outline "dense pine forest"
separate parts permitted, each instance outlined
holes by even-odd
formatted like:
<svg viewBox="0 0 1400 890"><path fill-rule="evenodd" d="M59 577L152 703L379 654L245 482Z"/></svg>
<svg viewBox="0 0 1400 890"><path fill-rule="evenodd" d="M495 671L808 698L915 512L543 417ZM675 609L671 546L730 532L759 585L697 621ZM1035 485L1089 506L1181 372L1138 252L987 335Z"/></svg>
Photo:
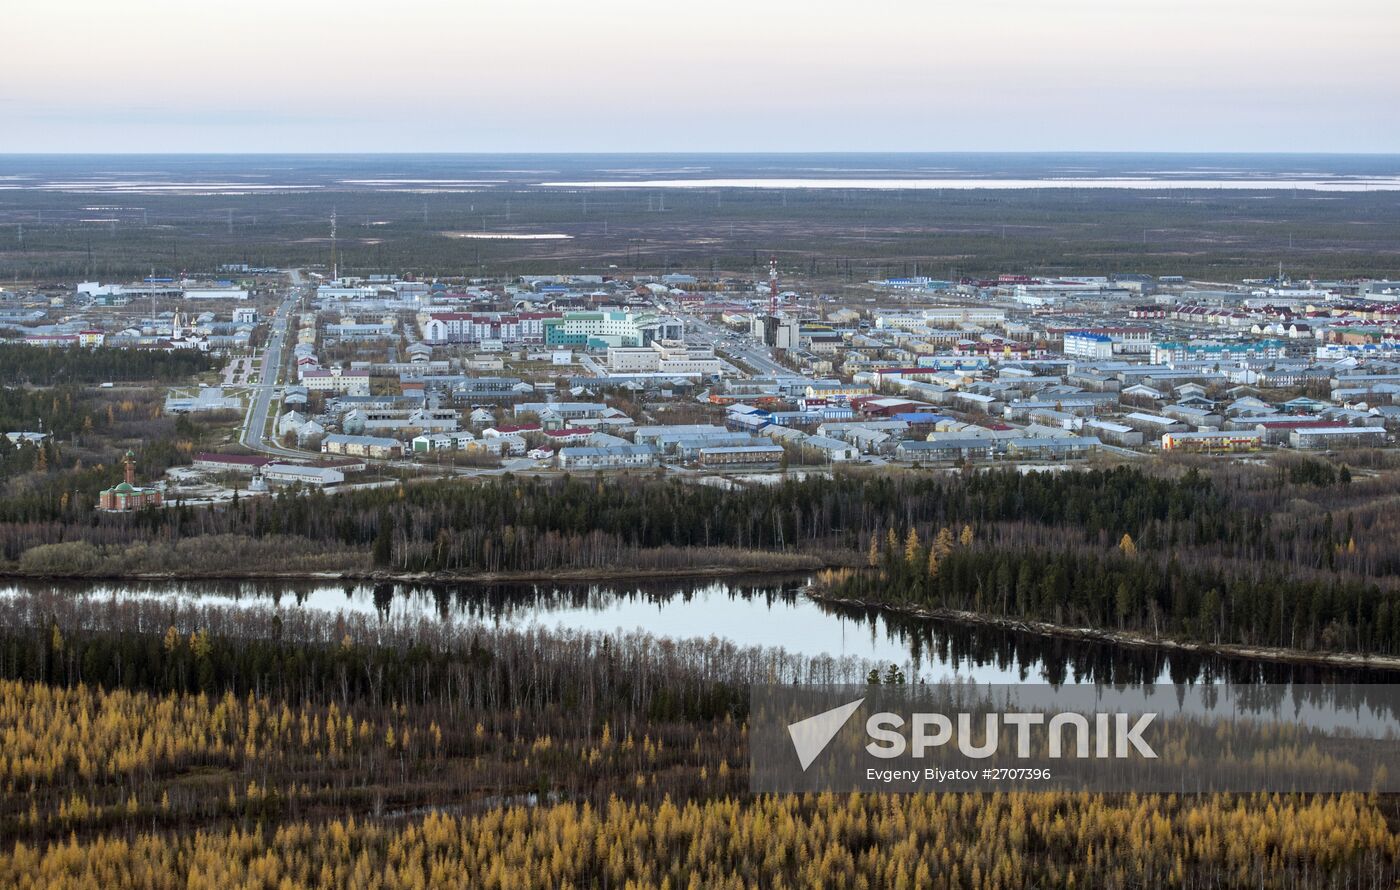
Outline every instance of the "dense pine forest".
<svg viewBox="0 0 1400 890"><path fill-rule="evenodd" d="M822 887L1391 887L1400 877L1400 841L1393 798L1371 795L1099 795L1077 794L755 796L748 793L748 687L755 682L830 683L899 678L892 666L629 634L513 629L448 618L408 619L161 599L110 600L42 590L0 598L0 885L28 887ZM12 573L111 577L141 571L191 576L326 571L436 579L726 567L809 568L820 594L864 603L954 609L1177 638L1334 651L1397 652L1393 470L1359 455L1351 467L1311 458L1241 466L1177 464L1050 473L847 474L725 491L659 476L524 478L406 484L339 495L294 490L207 510L181 505L129 515L95 513L81 497L58 501L39 487L3 506L0 549ZM1046 657L1046 679L1090 675L1117 682L1161 676L1162 658L1146 654L1136 668L1090 652ZM966 643L994 660L1007 644L989 639Z"/></svg>
<svg viewBox="0 0 1400 890"><path fill-rule="evenodd" d="M59 348L46 349L19 344L0 344L0 379L7 384L27 384L35 386L52 386L70 384L93 384L106 382L153 381L168 383L187 381L191 376L217 368L218 361L207 353L196 350L139 350L109 347Z"/></svg>
<svg viewBox="0 0 1400 890"><path fill-rule="evenodd" d="M1055 473L875 474L853 472L729 491L651 475L610 478L503 478L486 482L422 482L336 495L295 491L211 509L178 506L131 515L103 515L38 488L0 508L0 558L29 575L127 575L139 572L238 576L321 571L451 577L609 573L711 569L851 569L824 580L827 593L867 602L901 603L1127 631L1202 642L1400 655L1400 533L1389 505L1400 491L1400 473L1382 466L1363 469L1297 456L1272 463L1099 469Z"/></svg>

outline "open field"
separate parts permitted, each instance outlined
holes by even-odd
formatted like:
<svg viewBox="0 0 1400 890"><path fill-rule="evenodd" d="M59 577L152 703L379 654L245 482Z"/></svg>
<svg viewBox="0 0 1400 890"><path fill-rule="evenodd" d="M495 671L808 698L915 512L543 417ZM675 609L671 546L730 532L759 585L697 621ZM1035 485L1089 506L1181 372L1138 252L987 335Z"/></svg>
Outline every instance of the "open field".
<svg viewBox="0 0 1400 890"><path fill-rule="evenodd" d="M65 159L10 157L0 168L0 280L112 279L240 262L268 266L317 266L330 260L330 215L338 214L341 272L353 274L413 271L431 275L485 275L577 271L755 271L775 252L783 267L825 285L916 272L941 278L998 273L1164 273L1219 280L1270 273L1281 261L1294 276L1400 275L1400 195L1393 191L1319 191L1300 188L1178 189L1168 170L1161 190L1094 188L975 189L553 188L544 182L770 175L778 168L757 156L652 156L642 159L557 155L506 159L481 156L324 157L258 165L236 176L220 169L241 159L155 156L111 161L128 174L103 178L53 168ZM868 178L950 168L964 177L1060 175L1052 156L992 156L977 163L913 156L841 156L782 171L827 178L842 164ZM1393 175L1394 159L1287 159L1302 170L1328 166L1343 184L1358 176ZM1103 176L1129 175L1133 158L1147 167L1197 169L1202 158L1125 156L1099 162ZM1295 181L1278 158L1246 158L1252 176Z"/></svg>

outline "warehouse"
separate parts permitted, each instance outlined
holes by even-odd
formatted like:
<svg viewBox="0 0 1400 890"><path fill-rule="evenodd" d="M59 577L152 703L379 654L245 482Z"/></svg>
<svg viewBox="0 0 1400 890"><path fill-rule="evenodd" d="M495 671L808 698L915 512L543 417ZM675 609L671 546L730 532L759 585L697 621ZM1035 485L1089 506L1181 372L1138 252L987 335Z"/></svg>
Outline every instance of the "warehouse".
<svg viewBox="0 0 1400 890"><path fill-rule="evenodd" d="M1294 429L1289 436L1291 447L1302 449L1381 446L1385 444L1386 436L1384 427L1330 426Z"/></svg>
<svg viewBox="0 0 1400 890"><path fill-rule="evenodd" d="M197 453L191 465L196 469L208 472L225 473L235 473L245 475L253 475L271 462L270 458L258 455L244 455L209 453Z"/></svg>
<svg viewBox="0 0 1400 890"><path fill-rule="evenodd" d="M1125 425L1149 435L1161 435L1167 433L1187 432L1189 425L1176 419L1142 412L1133 412L1123 416L1120 421Z"/></svg>
<svg viewBox="0 0 1400 890"><path fill-rule="evenodd" d="M1204 428L1219 429L1222 424L1222 418L1211 410L1206 408L1191 405L1177 404L1164 406L1161 414L1200 429Z"/></svg>
<svg viewBox="0 0 1400 890"><path fill-rule="evenodd" d="M322 486L338 484L344 481L344 474L340 470L328 467L320 467L283 463L273 463L266 466L262 471L263 478L272 483Z"/></svg>
<svg viewBox="0 0 1400 890"><path fill-rule="evenodd" d="M1291 435L1294 431L1301 429L1329 429L1334 428L1338 425L1332 421L1308 418L1266 421L1260 422L1249 427L1261 435L1265 444L1272 445L1292 444Z"/></svg>
<svg viewBox="0 0 1400 890"><path fill-rule="evenodd" d="M246 300L250 297L248 291L240 288L222 287L212 287L210 288L194 288L186 289L183 293L184 299L201 300Z"/></svg>
<svg viewBox="0 0 1400 890"><path fill-rule="evenodd" d="M818 436L808 436L800 442L802 448L818 452L827 460L834 462L843 462L855 460L859 457L859 450L853 445L830 438Z"/></svg>
<svg viewBox="0 0 1400 890"><path fill-rule="evenodd" d="M1107 421L1089 420L1082 425L1082 433L1094 435L1102 441L1115 445L1126 447L1141 447L1144 443L1144 433L1126 425Z"/></svg>

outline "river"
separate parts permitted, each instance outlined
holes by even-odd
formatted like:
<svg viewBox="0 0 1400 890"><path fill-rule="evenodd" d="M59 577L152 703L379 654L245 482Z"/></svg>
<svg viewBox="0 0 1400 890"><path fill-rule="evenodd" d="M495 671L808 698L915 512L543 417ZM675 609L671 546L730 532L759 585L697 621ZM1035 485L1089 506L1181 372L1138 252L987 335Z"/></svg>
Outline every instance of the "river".
<svg viewBox="0 0 1400 890"><path fill-rule="evenodd" d="M390 619L426 616L453 622L472 621L488 625L602 631L643 631L659 638L723 638L738 645L780 648L794 654L848 658L902 667L908 676L934 680L957 677L992 683L1106 681L1129 684L1153 682L1259 682L1396 681L1392 672L1277 663L1042 636L998 628L919 619L815 602L803 594L804 576L636 583L612 582L593 584L426 585L306 582L76 583L11 583L0 587L0 596L56 590L94 599L163 599L247 605L264 604L278 608L360 613Z"/></svg>

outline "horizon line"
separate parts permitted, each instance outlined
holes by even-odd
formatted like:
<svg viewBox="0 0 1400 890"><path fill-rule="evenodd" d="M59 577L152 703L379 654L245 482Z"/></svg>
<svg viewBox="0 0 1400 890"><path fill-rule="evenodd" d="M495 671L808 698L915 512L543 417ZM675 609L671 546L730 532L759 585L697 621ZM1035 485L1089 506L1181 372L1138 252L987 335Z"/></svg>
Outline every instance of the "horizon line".
<svg viewBox="0 0 1400 890"><path fill-rule="evenodd" d="M193 156L223 157L261 156L322 157L534 155L541 156L694 156L698 155L745 156L761 155L774 156L835 155L844 156L899 155L947 156L952 155L995 156L1097 155L1114 156L1238 156L1261 157L1400 157L1400 150L1384 152L1347 151L1295 151L1211 150L1020 149L958 150L875 149L859 150L817 149L805 150L576 150L499 150L333 151L281 151L259 150L237 151L166 151L120 150L99 152L85 151L0 151L0 157L101 157L124 156L170 157Z"/></svg>

